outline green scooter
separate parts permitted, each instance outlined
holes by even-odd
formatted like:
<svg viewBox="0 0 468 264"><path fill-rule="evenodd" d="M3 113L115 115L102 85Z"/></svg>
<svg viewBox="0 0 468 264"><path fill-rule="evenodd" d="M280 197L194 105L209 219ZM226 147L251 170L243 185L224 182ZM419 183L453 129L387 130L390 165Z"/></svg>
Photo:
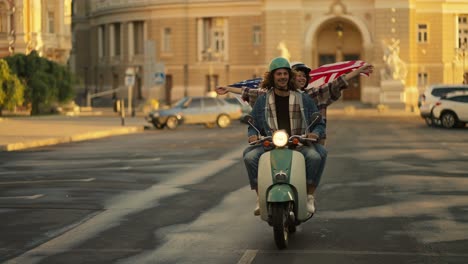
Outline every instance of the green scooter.
<svg viewBox="0 0 468 264"><path fill-rule="evenodd" d="M267 222L273 229L275 242L278 249L285 249L288 245L289 234L295 232L297 226L311 218L312 216L307 210L307 191L305 159L301 152L295 149L302 145L316 143L316 140L306 138L306 135L298 136L290 136L283 130L274 131L273 136L263 137L256 141L249 144L263 144L266 151L261 155L258 166L258 191L261 219ZM318 113L313 113L311 121L306 130L307 131L321 120L321 115ZM254 125L252 116L246 116L244 121L249 124L258 131Z"/></svg>

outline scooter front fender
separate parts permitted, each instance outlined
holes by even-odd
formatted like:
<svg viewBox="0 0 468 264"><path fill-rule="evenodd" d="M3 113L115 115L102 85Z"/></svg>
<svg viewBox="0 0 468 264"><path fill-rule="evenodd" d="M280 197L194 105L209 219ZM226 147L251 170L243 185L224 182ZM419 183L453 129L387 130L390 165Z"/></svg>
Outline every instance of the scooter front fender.
<svg viewBox="0 0 468 264"><path fill-rule="evenodd" d="M268 191L267 202L282 202L293 201L295 200L295 196L293 188L290 185L286 184L276 184Z"/></svg>

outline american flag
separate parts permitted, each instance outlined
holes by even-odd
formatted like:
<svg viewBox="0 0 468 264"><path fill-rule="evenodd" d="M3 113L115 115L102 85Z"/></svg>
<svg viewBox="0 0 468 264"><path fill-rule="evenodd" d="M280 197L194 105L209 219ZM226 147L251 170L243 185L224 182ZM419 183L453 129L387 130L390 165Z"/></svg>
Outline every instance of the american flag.
<svg viewBox="0 0 468 264"><path fill-rule="evenodd" d="M258 78L250 79L239 82L230 85L228 86L241 88L243 87L256 88L258 88L260 84L263 80L263 78L259 77Z"/></svg>
<svg viewBox="0 0 468 264"><path fill-rule="evenodd" d="M365 64L365 62L360 60L356 60L354 61L346 61L323 65L316 69L312 69L309 75L310 75L311 79L306 89L314 87L320 87L327 83L331 82L340 76L347 73L359 68ZM230 85L228 86L242 88L240 87L258 88L263 79L264 78L258 78L250 79L239 82Z"/></svg>

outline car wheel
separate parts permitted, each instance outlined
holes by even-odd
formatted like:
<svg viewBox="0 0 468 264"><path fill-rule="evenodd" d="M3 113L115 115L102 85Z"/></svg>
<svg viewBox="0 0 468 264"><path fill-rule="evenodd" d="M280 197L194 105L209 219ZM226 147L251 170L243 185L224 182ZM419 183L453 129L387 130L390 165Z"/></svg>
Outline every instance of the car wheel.
<svg viewBox="0 0 468 264"><path fill-rule="evenodd" d="M174 116L171 116L167 118L166 124L167 128L173 130L171 129L176 129L179 123L178 119Z"/></svg>
<svg viewBox="0 0 468 264"><path fill-rule="evenodd" d="M217 122L218 127L223 128L224 128L228 127L231 123L231 119L227 115L223 114L218 117Z"/></svg>
<svg viewBox="0 0 468 264"><path fill-rule="evenodd" d="M163 129L165 125L154 121L152 123L155 128L158 129Z"/></svg>
<svg viewBox="0 0 468 264"><path fill-rule="evenodd" d="M434 120L430 117L426 117L425 120L426 125L430 127L434 126L435 125Z"/></svg>
<svg viewBox="0 0 468 264"><path fill-rule="evenodd" d="M205 127L208 128L214 128L216 124L214 123L205 123Z"/></svg>
<svg viewBox="0 0 468 264"><path fill-rule="evenodd" d="M441 125L446 128L452 128L456 125L457 121L458 123L457 118L454 113L450 112L445 112L447 113L442 114L441 119Z"/></svg>

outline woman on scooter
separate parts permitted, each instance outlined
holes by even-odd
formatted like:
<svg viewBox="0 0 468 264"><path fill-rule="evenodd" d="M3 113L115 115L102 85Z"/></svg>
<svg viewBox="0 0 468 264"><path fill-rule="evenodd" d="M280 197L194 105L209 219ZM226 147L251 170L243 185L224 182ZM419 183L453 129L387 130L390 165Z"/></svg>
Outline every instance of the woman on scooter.
<svg viewBox="0 0 468 264"><path fill-rule="evenodd" d="M290 135L302 135L307 132L307 137L319 140L324 136L326 123L322 120L314 127L312 133L305 130L312 114L319 111L313 100L308 96L304 96L299 90L295 81L295 72L293 72L287 59L281 57L277 57L270 62L269 71L265 76L261 86L267 91L258 97L251 113L255 125L259 130L263 136L271 136L274 131L284 129ZM303 146L299 151L304 155L306 163L307 185L307 191L308 195L307 204L307 209L312 215L315 211L314 199L313 192L318 184L320 169L322 158L320 154L314 146ZM257 191L258 164L260 156L264 153L264 148L260 145L249 146L243 153L244 161L249 177L250 184L252 189ZM257 141L259 136L254 128L249 125L248 132L248 143ZM253 214L259 215L258 195L257 197L257 204Z"/></svg>

